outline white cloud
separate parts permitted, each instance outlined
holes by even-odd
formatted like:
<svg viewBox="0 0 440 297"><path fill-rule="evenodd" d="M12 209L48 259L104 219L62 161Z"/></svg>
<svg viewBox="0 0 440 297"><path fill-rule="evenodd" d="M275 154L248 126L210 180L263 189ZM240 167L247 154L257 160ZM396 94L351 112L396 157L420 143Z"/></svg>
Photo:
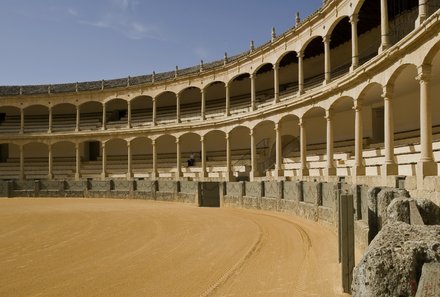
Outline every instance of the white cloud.
<svg viewBox="0 0 440 297"><path fill-rule="evenodd" d="M76 17L78 16L78 12L74 9L72 8L68 8L68 9L67 11L69 15Z"/></svg>

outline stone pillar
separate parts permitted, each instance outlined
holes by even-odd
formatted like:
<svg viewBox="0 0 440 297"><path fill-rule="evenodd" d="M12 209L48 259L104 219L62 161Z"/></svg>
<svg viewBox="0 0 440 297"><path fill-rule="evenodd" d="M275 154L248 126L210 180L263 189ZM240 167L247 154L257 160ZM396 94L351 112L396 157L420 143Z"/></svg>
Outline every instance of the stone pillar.
<svg viewBox="0 0 440 297"><path fill-rule="evenodd" d="M324 84L326 84L330 83L331 79L331 68L330 43L331 41L330 36L324 36L323 39L325 54L325 77Z"/></svg>
<svg viewBox="0 0 440 297"><path fill-rule="evenodd" d="M226 94L225 95L226 103L225 112L225 116L229 116L230 114L230 96L229 83L226 83L225 86L225 90Z"/></svg>
<svg viewBox="0 0 440 297"><path fill-rule="evenodd" d="M48 109L49 113L48 120L48 133L52 133L52 123L53 119L52 112L53 114L52 109L53 108L49 106Z"/></svg>
<svg viewBox="0 0 440 297"><path fill-rule="evenodd" d="M232 180L231 161L231 152L230 141L230 137L229 133L226 133L226 172L226 181L230 181Z"/></svg>
<svg viewBox="0 0 440 297"><path fill-rule="evenodd" d="M106 115L106 104L104 101L103 105L102 116L102 130L106 130L106 120L107 122Z"/></svg>
<svg viewBox="0 0 440 297"><path fill-rule="evenodd" d="M255 181L255 177L257 177L257 162L256 157L257 159L256 152L256 147L255 140L254 129L251 129L250 131L251 143L251 164L250 181Z"/></svg>
<svg viewBox="0 0 440 297"><path fill-rule="evenodd" d="M307 144L306 129L302 118L301 117L299 121L300 131L300 155L301 161L300 176L308 176L309 172L307 164Z"/></svg>
<svg viewBox="0 0 440 297"><path fill-rule="evenodd" d="M206 150L205 145L204 136L201 136L201 140L200 138L201 144L201 172L201 176L203 180L207 175L206 168Z"/></svg>
<svg viewBox="0 0 440 297"><path fill-rule="evenodd" d="M304 54L303 52L299 52L297 53L298 61L298 94L300 95L304 93L304 75L303 62Z"/></svg>
<svg viewBox="0 0 440 297"><path fill-rule="evenodd" d="M80 130L80 107L78 104L76 107L76 121L75 132L79 132Z"/></svg>
<svg viewBox="0 0 440 297"><path fill-rule="evenodd" d="M389 22L388 19L388 7L387 0L381 0L381 44L379 49L379 53L383 52L383 51L388 49L390 46Z"/></svg>
<svg viewBox="0 0 440 297"><path fill-rule="evenodd" d="M430 93L431 65L423 65L419 67L419 74L417 78L420 84L420 133L421 155L420 159L417 165L417 175L419 182L426 176L430 176L437 175L437 164L434 159L432 143L432 127L431 108L432 110Z"/></svg>
<svg viewBox="0 0 440 297"><path fill-rule="evenodd" d="M250 74L251 88L251 109L252 111L256 110L256 87L255 82L256 76L254 74Z"/></svg>
<svg viewBox="0 0 440 297"><path fill-rule="evenodd" d="M180 105L180 95L178 92L176 95L176 122L179 123L181 122Z"/></svg>
<svg viewBox="0 0 440 297"><path fill-rule="evenodd" d="M182 175L181 164L181 158L180 143L180 139L178 138L176 138L176 164L176 177L175 175L176 180L179 180Z"/></svg>
<svg viewBox="0 0 440 297"><path fill-rule="evenodd" d="M105 180L107 176L107 169L106 171L107 165L106 147L106 144L103 140L101 143L102 153L102 157L101 155L102 161L102 165L101 180Z"/></svg>
<svg viewBox="0 0 440 297"><path fill-rule="evenodd" d="M395 161L394 152L394 122L392 100L393 86L388 85L383 88L383 92L382 96L384 100L384 132L385 154L385 161L382 167L382 175L384 176L397 175L399 170Z"/></svg>
<svg viewBox="0 0 440 297"><path fill-rule="evenodd" d="M328 176L335 176L336 174L336 168L334 162L334 142L333 131L332 114L332 110L330 109L325 111L327 112L326 113L325 118L327 123L326 128L326 142L327 159L325 171L325 175Z"/></svg>
<svg viewBox="0 0 440 297"><path fill-rule="evenodd" d="M50 143L48 146L48 176L47 174L48 180L52 180L54 176L53 173L53 159L52 146Z"/></svg>
<svg viewBox="0 0 440 297"><path fill-rule="evenodd" d="M358 67L359 63L358 39L358 33L357 29L358 19L358 14L354 14L350 16L350 20L352 37L352 64L350 68L351 71L355 70Z"/></svg>
<svg viewBox="0 0 440 297"><path fill-rule="evenodd" d="M355 161L353 169L353 176L361 176L365 175L365 167L363 163L363 128L362 111L362 107L361 100L357 99L354 103L355 117Z"/></svg>
<svg viewBox="0 0 440 297"><path fill-rule="evenodd" d="M427 0L419 0L419 10L418 17L416 21L416 27L420 26L426 19L428 15L428 7Z"/></svg>
<svg viewBox="0 0 440 297"><path fill-rule="evenodd" d="M127 127L129 130L132 126L131 111L131 101L127 101Z"/></svg>
<svg viewBox="0 0 440 297"><path fill-rule="evenodd" d="M76 162L75 179L76 181L80 180L81 176L80 169L80 161L81 163L80 156L80 144L76 142L75 147Z"/></svg>
<svg viewBox="0 0 440 297"><path fill-rule="evenodd" d="M21 145L19 146L20 154L20 166L19 164L20 169L19 178L20 180L24 180L25 179L24 164L24 149L23 145Z"/></svg>
<svg viewBox="0 0 440 297"><path fill-rule="evenodd" d="M277 63L273 65L274 75L274 104L278 103L280 99L279 98L279 64Z"/></svg>
<svg viewBox="0 0 440 297"><path fill-rule="evenodd" d="M24 109L22 109L24 108L20 109L20 134L23 134L24 132Z"/></svg>
<svg viewBox="0 0 440 297"><path fill-rule="evenodd" d="M202 121L206 119L206 93L204 89L201 89L201 119Z"/></svg>
<svg viewBox="0 0 440 297"><path fill-rule="evenodd" d="M280 126L279 124L275 124L275 132L276 136L275 138L276 152L275 173L275 177L279 177L283 176L283 172L282 165L283 161L282 150L282 144L281 137Z"/></svg>
<svg viewBox="0 0 440 297"><path fill-rule="evenodd" d="M151 178L152 177L153 179L157 179L159 175L158 176L157 165L157 156L156 141L154 138L152 141L152 163L153 169Z"/></svg>
<svg viewBox="0 0 440 297"><path fill-rule="evenodd" d="M156 126L157 116L157 109L156 98L153 98L152 101L152 126Z"/></svg>
<svg viewBox="0 0 440 297"><path fill-rule="evenodd" d="M131 180L133 178L132 163L132 157L131 142L129 141L127 141L127 172L126 177L127 175L127 180Z"/></svg>

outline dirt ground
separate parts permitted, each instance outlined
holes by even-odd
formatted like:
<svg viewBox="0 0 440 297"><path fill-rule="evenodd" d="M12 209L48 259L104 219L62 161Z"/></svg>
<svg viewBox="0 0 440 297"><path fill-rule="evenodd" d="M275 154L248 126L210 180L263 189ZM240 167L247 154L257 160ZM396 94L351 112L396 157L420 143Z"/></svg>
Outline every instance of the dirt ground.
<svg viewBox="0 0 440 297"><path fill-rule="evenodd" d="M336 234L317 224L298 218L273 213L231 209L203 208L175 203L162 203L138 200L79 199L0 199L0 296L151 296L156 297L191 296L348 296L341 293Z"/></svg>

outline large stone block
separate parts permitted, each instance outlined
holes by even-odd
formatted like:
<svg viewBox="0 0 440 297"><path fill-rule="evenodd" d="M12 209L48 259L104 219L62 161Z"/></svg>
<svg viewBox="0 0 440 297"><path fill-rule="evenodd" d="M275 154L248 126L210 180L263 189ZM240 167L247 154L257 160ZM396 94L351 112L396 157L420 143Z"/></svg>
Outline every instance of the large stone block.
<svg viewBox="0 0 440 297"><path fill-rule="evenodd" d="M421 216L424 224L429 225L440 225L440 207L439 207L431 201L427 199L403 198L397 198L392 201L388 207L387 212L388 222L394 222L398 221L408 223L406 224L411 224L410 206L410 202L414 201Z"/></svg>

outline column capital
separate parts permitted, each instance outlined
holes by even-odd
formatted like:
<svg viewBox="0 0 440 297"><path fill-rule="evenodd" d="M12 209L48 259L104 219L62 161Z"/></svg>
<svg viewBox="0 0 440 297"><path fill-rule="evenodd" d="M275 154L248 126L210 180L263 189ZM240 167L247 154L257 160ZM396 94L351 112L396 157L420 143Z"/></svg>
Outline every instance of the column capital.
<svg viewBox="0 0 440 297"><path fill-rule="evenodd" d="M200 138L200 142L204 142L204 136L201 136Z"/></svg>
<svg viewBox="0 0 440 297"><path fill-rule="evenodd" d="M322 37L323 43L326 44L328 43L329 45L331 41L331 35L326 35Z"/></svg>
<svg viewBox="0 0 440 297"><path fill-rule="evenodd" d="M176 95L176 99L179 100L180 98L180 92L177 92Z"/></svg>
<svg viewBox="0 0 440 297"><path fill-rule="evenodd" d="M228 140L229 140L230 136L230 135L229 131L228 133L225 133L225 139Z"/></svg>
<svg viewBox="0 0 440 297"><path fill-rule="evenodd" d="M352 109L356 111L356 112L360 112L362 109L362 100L360 99L358 99L354 101L354 104Z"/></svg>
<svg viewBox="0 0 440 297"><path fill-rule="evenodd" d="M432 69L432 65L430 64L423 64L419 66L418 67L418 76L415 78L420 82L429 82L431 78Z"/></svg>
<svg viewBox="0 0 440 297"><path fill-rule="evenodd" d="M330 108L325 110L325 114L324 118L328 121L331 121L333 116L333 110L334 109Z"/></svg>
<svg viewBox="0 0 440 297"><path fill-rule="evenodd" d="M200 91L201 94L203 95L205 92L205 88L201 88Z"/></svg>
<svg viewBox="0 0 440 297"><path fill-rule="evenodd" d="M176 137L175 143L178 144L180 143L180 138L178 137Z"/></svg>
<svg viewBox="0 0 440 297"><path fill-rule="evenodd" d="M352 14L349 19L349 21L352 25L354 24L355 26L358 22L359 21L358 14Z"/></svg>
<svg viewBox="0 0 440 297"><path fill-rule="evenodd" d="M151 139L151 142L154 147L156 144L156 139Z"/></svg>
<svg viewBox="0 0 440 297"><path fill-rule="evenodd" d="M79 149L80 145L80 143L76 142L75 144L75 148L78 149Z"/></svg>
<svg viewBox="0 0 440 297"><path fill-rule="evenodd" d="M388 84L384 86L383 87L383 93L381 95L384 100L391 100L394 89L394 85L392 84Z"/></svg>
<svg viewBox="0 0 440 297"><path fill-rule="evenodd" d="M298 51L297 54L297 58L300 58L298 59L302 58L301 59L304 58L304 51Z"/></svg>
<svg viewBox="0 0 440 297"><path fill-rule="evenodd" d="M274 130L278 132L280 129L280 124L278 123L277 122L274 126Z"/></svg>
<svg viewBox="0 0 440 297"><path fill-rule="evenodd" d="M130 106L131 104L131 100L127 100L127 105Z"/></svg>
<svg viewBox="0 0 440 297"><path fill-rule="evenodd" d="M108 141L101 141L101 145L103 149L104 148L106 147L106 142Z"/></svg>
<svg viewBox="0 0 440 297"><path fill-rule="evenodd" d="M274 66L272 67L274 71L277 70L279 70L279 62L276 63L272 65Z"/></svg>
<svg viewBox="0 0 440 297"><path fill-rule="evenodd" d="M303 127L304 125L304 121L302 117L299 119L298 126Z"/></svg>
<svg viewBox="0 0 440 297"><path fill-rule="evenodd" d="M250 75L250 79L253 80L255 79L256 75L253 73L248 74Z"/></svg>
<svg viewBox="0 0 440 297"><path fill-rule="evenodd" d="M127 147L131 147L131 141L127 141Z"/></svg>
<svg viewBox="0 0 440 297"><path fill-rule="evenodd" d="M249 135L252 136L254 135L254 129L250 129Z"/></svg>

